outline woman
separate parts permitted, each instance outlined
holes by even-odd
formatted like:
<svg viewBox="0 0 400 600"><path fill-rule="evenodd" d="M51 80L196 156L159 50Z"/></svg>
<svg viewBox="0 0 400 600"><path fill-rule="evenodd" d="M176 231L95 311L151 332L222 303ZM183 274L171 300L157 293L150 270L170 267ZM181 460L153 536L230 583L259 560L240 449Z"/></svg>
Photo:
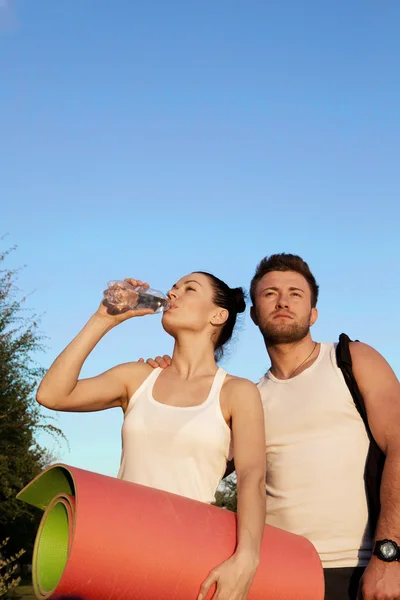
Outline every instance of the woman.
<svg viewBox="0 0 400 600"><path fill-rule="evenodd" d="M91 379L78 379L85 360L103 336L114 327L127 319L153 313L150 309L135 310L114 314L103 302L81 331L57 358L43 379L37 393L38 402L49 409L67 411L95 411L120 406L124 412L122 459L119 478L211 503L226 468L232 437L234 441L238 492L237 547L234 555L213 570L203 584L198 599L202 600L214 582L217 586L214 598L220 600L245 600L256 571L265 519L265 440L263 411L258 390L250 381L229 375L217 366L215 358L232 335L237 315L246 308L242 288L231 289L223 281L208 273L194 272L178 281L169 292L171 308L162 315L163 328L175 339L171 365L167 370L155 369L146 364L125 362ZM136 279L125 279L133 286L148 285Z"/></svg>

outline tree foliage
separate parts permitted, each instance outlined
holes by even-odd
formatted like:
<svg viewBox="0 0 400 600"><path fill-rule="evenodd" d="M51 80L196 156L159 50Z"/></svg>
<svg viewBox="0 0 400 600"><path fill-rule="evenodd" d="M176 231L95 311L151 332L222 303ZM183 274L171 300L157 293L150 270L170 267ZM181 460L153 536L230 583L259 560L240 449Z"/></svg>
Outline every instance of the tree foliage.
<svg viewBox="0 0 400 600"><path fill-rule="evenodd" d="M20 577L16 573L18 568L18 564L16 561L24 554L24 550L21 550L14 555L7 558L3 558L4 549L9 540L7 539L0 542L0 597L6 596L13 588L17 587L20 581Z"/></svg>
<svg viewBox="0 0 400 600"><path fill-rule="evenodd" d="M235 512L237 511L237 497L236 476L229 476L222 482L216 494L216 498L215 505L226 509Z"/></svg>
<svg viewBox="0 0 400 600"><path fill-rule="evenodd" d="M0 271L0 541L9 538L8 549L13 555L22 547L27 550L27 559L29 560L35 531L37 527L38 515L34 509L16 500L15 496L29 481L41 471L48 461L48 452L37 444L36 435L40 429L44 429L57 436L62 434L58 428L44 418L35 399L35 392L39 381L43 376L43 370L35 361L35 355L42 350L42 336L39 330L39 323L35 315L25 307L25 298L18 298L19 291L16 285L18 270L2 269ZM0 266L3 266L12 249L0 254Z"/></svg>

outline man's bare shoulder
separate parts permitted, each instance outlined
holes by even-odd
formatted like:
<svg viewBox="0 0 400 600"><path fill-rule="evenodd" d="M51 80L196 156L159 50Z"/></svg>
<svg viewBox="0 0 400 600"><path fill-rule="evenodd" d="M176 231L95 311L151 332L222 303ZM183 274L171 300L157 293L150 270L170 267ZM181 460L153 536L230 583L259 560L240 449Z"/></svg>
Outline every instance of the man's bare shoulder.
<svg viewBox="0 0 400 600"><path fill-rule="evenodd" d="M374 369L379 371L390 368L389 364L383 356L373 347L363 342L350 342L349 347L354 369L365 371L363 370Z"/></svg>

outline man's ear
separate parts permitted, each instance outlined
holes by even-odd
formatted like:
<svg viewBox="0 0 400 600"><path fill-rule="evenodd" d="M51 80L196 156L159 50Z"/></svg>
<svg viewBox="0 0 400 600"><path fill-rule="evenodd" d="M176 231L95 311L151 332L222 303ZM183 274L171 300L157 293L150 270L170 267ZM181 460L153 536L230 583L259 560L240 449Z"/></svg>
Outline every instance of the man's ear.
<svg viewBox="0 0 400 600"><path fill-rule="evenodd" d="M310 326L314 325L318 318L318 312L317 308L313 308L311 309L310 322Z"/></svg>
<svg viewBox="0 0 400 600"><path fill-rule="evenodd" d="M258 321L256 313L256 310L254 306L251 306L250 311L250 315L253 322L257 327L258 325Z"/></svg>
<svg viewBox="0 0 400 600"><path fill-rule="evenodd" d="M229 316L229 314L228 310L221 308L219 308L217 312L212 316L211 320L211 324L214 325L223 325L227 320Z"/></svg>

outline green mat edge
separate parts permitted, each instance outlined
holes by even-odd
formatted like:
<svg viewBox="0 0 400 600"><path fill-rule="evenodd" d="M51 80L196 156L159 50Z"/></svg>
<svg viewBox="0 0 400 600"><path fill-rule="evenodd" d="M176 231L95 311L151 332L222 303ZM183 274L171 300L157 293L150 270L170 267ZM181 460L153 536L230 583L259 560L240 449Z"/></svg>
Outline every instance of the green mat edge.
<svg viewBox="0 0 400 600"><path fill-rule="evenodd" d="M68 549L69 530L68 517L68 512L62 497L59 495L55 501L50 504L42 519L35 542L34 548L32 570L32 581L33 587L36 597L42 599L50 597L57 587L60 581L66 566L69 554ZM61 519L56 514L61 510ZM54 541L55 536L57 540L56 545ZM53 530L49 532L49 528Z"/></svg>
<svg viewBox="0 0 400 600"><path fill-rule="evenodd" d="M63 493L75 496L75 485L73 475L65 465L57 464L50 467L41 473L18 493L16 497L19 500L36 507L44 511L57 494Z"/></svg>
<svg viewBox="0 0 400 600"><path fill-rule="evenodd" d="M75 484L73 476L69 468L62 464L55 464L43 471L18 493L16 497L17 499L40 509L46 512L47 507L53 504L51 511L54 507L54 502L56 497L64 494L75 496ZM33 586L36 597L41 599L48 598L53 592L61 577L63 569L58 568L59 576L56 581L53 581L52 589L42 590L40 583L41 577L37 570L38 564L38 543L42 533L46 518L43 517L38 530L34 546L32 581ZM61 560L62 565L65 565L67 557L65 555Z"/></svg>

